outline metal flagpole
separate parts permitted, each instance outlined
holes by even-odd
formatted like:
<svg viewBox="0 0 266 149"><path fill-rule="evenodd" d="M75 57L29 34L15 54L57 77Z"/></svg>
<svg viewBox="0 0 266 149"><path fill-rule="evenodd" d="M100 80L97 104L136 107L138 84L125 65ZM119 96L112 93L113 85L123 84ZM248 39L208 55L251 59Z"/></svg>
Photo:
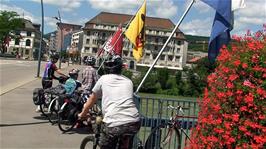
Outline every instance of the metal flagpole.
<svg viewBox="0 0 266 149"><path fill-rule="evenodd" d="M113 49L116 44L121 36L123 33L124 35L124 33L129 25L136 15L137 13L140 9L144 3L146 1L144 0L144 1L135 14L135 15L133 15L127 24L124 31L122 31L122 32L118 38L117 39L113 46L110 48ZM106 56L101 64L97 70L97 74L98 72L107 58L109 56L110 52L108 52L107 56ZM104 45L103 43L103 49L105 45L106 45L107 41L105 41Z"/></svg>
<svg viewBox="0 0 266 149"><path fill-rule="evenodd" d="M192 0L190 4L186 10L177 24L173 30L171 34L168 38L164 45L158 54L156 58L151 66L145 75L138 87L136 91L135 90L135 94L137 94L140 88L144 82L151 70L154 66L158 60L161 54L164 50L167 45L177 29L181 23L188 12L195 1L196 0Z"/></svg>

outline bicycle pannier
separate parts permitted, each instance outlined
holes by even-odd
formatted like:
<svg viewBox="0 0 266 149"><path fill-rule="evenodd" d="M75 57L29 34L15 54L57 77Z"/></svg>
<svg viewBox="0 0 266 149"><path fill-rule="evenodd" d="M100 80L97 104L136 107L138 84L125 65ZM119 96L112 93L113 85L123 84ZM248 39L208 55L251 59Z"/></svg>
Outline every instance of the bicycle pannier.
<svg viewBox="0 0 266 149"><path fill-rule="evenodd" d="M33 103L36 105L41 105L43 103L44 99L44 90L41 88L35 88L33 91Z"/></svg>

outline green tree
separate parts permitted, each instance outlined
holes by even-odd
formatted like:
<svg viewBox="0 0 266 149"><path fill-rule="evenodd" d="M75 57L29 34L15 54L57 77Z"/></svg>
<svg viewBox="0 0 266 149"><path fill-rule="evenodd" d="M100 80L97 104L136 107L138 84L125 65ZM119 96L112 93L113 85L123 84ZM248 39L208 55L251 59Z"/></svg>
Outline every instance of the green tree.
<svg viewBox="0 0 266 149"><path fill-rule="evenodd" d="M15 39L20 37L13 32L16 31L18 29L23 27L23 20L20 18L18 18L19 16L16 12L12 11L0 11L0 45L1 43L0 49L1 53L4 53L8 50L6 49L10 39Z"/></svg>
<svg viewBox="0 0 266 149"><path fill-rule="evenodd" d="M157 69L157 78L160 84L162 89L168 89L166 88L168 77L169 79L169 72L167 68L162 68L164 69Z"/></svg>

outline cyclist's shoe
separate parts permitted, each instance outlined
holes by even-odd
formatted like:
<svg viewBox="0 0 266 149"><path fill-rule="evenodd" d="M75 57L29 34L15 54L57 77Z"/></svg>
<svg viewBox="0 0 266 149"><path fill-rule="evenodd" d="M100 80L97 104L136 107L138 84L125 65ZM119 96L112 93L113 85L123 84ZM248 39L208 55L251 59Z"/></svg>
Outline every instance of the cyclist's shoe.
<svg viewBox="0 0 266 149"><path fill-rule="evenodd" d="M37 106L36 110L34 110L38 113L41 112L40 107L41 106Z"/></svg>

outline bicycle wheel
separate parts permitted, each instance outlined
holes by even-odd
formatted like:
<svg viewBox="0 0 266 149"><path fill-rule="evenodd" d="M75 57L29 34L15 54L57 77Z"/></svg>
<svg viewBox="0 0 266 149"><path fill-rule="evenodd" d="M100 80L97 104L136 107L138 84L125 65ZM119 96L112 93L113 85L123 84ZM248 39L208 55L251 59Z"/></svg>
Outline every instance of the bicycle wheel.
<svg viewBox="0 0 266 149"><path fill-rule="evenodd" d="M58 122L58 113L60 106L59 108L58 98L54 98L49 105L48 110L48 114L47 112L48 119L51 124L54 124Z"/></svg>
<svg viewBox="0 0 266 149"><path fill-rule="evenodd" d="M98 144L95 140L95 137L93 136L88 136L84 138L81 143L80 148L81 149L100 149L99 145Z"/></svg>
<svg viewBox="0 0 266 149"><path fill-rule="evenodd" d="M52 95L48 93L44 93L44 100L42 104L40 106L40 110L42 114L46 117L48 117L48 110L49 106L52 96Z"/></svg>
<svg viewBox="0 0 266 149"><path fill-rule="evenodd" d="M179 131L172 127L169 128L167 124L163 124L165 125L160 125L156 127L152 130L145 143L145 149L181 149L181 136L179 132Z"/></svg>
<svg viewBox="0 0 266 149"><path fill-rule="evenodd" d="M58 114L58 123L59 129L63 132L67 132L73 129L73 128L76 123L76 121L73 121L69 120L69 117L71 113L72 108L73 109L71 105L67 103L64 103L61 108Z"/></svg>

